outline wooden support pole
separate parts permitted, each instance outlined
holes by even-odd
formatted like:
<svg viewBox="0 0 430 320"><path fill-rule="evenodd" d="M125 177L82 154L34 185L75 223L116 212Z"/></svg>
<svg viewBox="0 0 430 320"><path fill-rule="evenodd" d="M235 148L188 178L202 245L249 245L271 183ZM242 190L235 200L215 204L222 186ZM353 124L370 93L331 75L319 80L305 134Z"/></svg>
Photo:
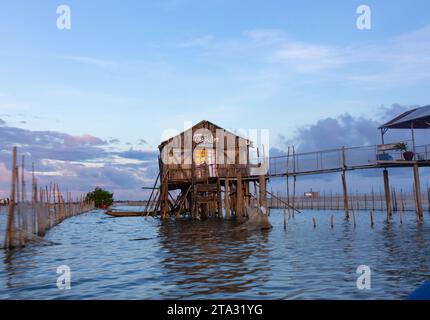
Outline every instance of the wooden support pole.
<svg viewBox="0 0 430 320"><path fill-rule="evenodd" d="M250 185L249 181L245 181L244 183L244 187L245 195L244 193L245 206L250 206L251 202L250 203L251 198L250 193Z"/></svg>
<svg viewBox="0 0 430 320"><path fill-rule="evenodd" d="M292 208L295 208L295 204L296 190L296 185L297 179L296 175L294 175L293 178L293 183L292 200L292 205L291 203ZM295 173L296 171L296 167L295 152L295 148L296 147L292 146L293 160L293 172Z"/></svg>
<svg viewBox="0 0 430 320"><path fill-rule="evenodd" d="M402 201L400 208L400 223L403 224L403 215L404 211L403 198L402 191L401 193L401 203Z"/></svg>
<svg viewBox="0 0 430 320"><path fill-rule="evenodd" d="M244 196L243 187L242 178L239 174L237 177L237 200L236 198L237 204L237 209L236 207L237 212L237 216L239 221L242 221L244 213Z"/></svg>
<svg viewBox="0 0 430 320"><path fill-rule="evenodd" d="M286 184L287 200L288 210L290 210L290 198L289 181L289 166L290 150L290 146L288 146L288 149L286 161Z"/></svg>
<svg viewBox="0 0 430 320"><path fill-rule="evenodd" d="M260 192L260 206L265 208L266 210L267 208L267 201L266 182L266 177L265 175L261 175L259 176Z"/></svg>
<svg viewBox="0 0 430 320"><path fill-rule="evenodd" d="M219 179L218 178L217 185L217 195L216 193L217 199L217 207L218 219L222 220L223 216L223 207L222 202L221 187L221 183Z"/></svg>
<svg viewBox="0 0 430 320"><path fill-rule="evenodd" d="M417 163L415 163L413 168L414 174L414 181L415 193L416 211L417 217L420 221L421 220L423 216L423 211L422 204L420 179L419 172L419 168Z"/></svg>
<svg viewBox="0 0 430 320"><path fill-rule="evenodd" d="M228 179L225 180L225 185L224 189L225 191L224 195L225 205L225 218L227 221L230 217L230 180Z"/></svg>
<svg viewBox="0 0 430 320"><path fill-rule="evenodd" d="M353 223L355 229L356 227L356 219L355 212L353 209Z"/></svg>
<svg viewBox="0 0 430 320"><path fill-rule="evenodd" d="M341 175L343 191L344 206L345 214L345 219L348 220L349 220L349 206L348 195L348 191L347 187L345 171L341 174Z"/></svg>
<svg viewBox="0 0 430 320"><path fill-rule="evenodd" d="M25 155L22 155L21 172L21 201L23 204L26 200L26 195L25 178Z"/></svg>
<svg viewBox="0 0 430 320"><path fill-rule="evenodd" d="M386 169L384 169L383 174L384 181L385 201L386 205L387 221L388 223L390 220L392 215L391 198L390 190L389 179L388 170Z"/></svg>
<svg viewBox="0 0 430 320"><path fill-rule="evenodd" d="M428 211L430 214L430 188L428 187L428 183L427 185L427 193L428 207Z"/></svg>
<svg viewBox="0 0 430 320"><path fill-rule="evenodd" d="M34 163L32 163L32 200L33 204L37 203L37 185L35 175L34 167Z"/></svg>
<svg viewBox="0 0 430 320"><path fill-rule="evenodd" d="M17 204L20 202L21 195L20 191L19 174L19 169L18 165L13 169L15 170L16 188L16 195L15 200Z"/></svg>
<svg viewBox="0 0 430 320"><path fill-rule="evenodd" d="M286 215L287 209L284 205L283 213L284 217L283 215L284 219L284 228L286 226L287 222Z"/></svg>
<svg viewBox="0 0 430 320"><path fill-rule="evenodd" d="M169 205L168 184L168 172L163 172L162 175L160 186L160 196L161 214L161 218L163 219L167 219L169 214Z"/></svg>
<svg viewBox="0 0 430 320"><path fill-rule="evenodd" d="M5 238L5 248L12 248L14 245L14 225L15 221L14 216L15 202L16 184L15 186L16 179L15 175L16 173L15 167L16 169L17 153L17 148L13 147L12 155L11 180L11 189L9 206L8 211L7 228Z"/></svg>

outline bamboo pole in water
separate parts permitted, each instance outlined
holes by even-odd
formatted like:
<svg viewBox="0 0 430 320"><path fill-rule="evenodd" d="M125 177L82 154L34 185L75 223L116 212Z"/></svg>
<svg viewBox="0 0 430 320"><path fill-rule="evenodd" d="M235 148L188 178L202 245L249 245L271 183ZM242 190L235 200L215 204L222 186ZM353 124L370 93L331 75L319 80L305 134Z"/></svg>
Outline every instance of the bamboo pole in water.
<svg viewBox="0 0 430 320"><path fill-rule="evenodd" d="M421 190L420 181L419 168L417 164L414 164L413 168L414 178L414 184L416 205L416 209L417 219L420 220L422 219L423 213L421 197Z"/></svg>
<svg viewBox="0 0 430 320"><path fill-rule="evenodd" d="M353 223L355 229L356 227L356 219L355 212L353 209Z"/></svg>
<svg viewBox="0 0 430 320"><path fill-rule="evenodd" d="M342 184L344 197L344 201L345 219L348 220L349 220L349 215L348 192L346 178L346 158L345 149L343 146L342 151L342 164L343 170L341 176L342 180Z"/></svg>
<svg viewBox="0 0 430 320"><path fill-rule="evenodd" d="M292 204L292 208L295 209L295 205L296 189L296 182L297 178L295 174L294 173L293 180L293 187ZM295 147L293 146L292 146L293 160L293 173L297 172L296 171L295 151Z"/></svg>
<svg viewBox="0 0 430 320"><path fill-rule="evenodd" d="M403 217L404 209L403 196L402 191L401 189L401 193L400 195L401 199L400 214L400 223L403 224Z"/></svg>
<svg viewBox="0 0 430 320"><path fill-rule="evenodd" d="M242 176L238 174L237 179L237 213L238 221L242 221L243 215L244 202L243 195L243 189Z"/></svg>
<svg viewBox="0 0 430 320"><path fill-rule="evenodd" d="M391 202L390 187L389 183L389 179L388 170L384 168L383 173L384 182L385 200L386 206L387 222L389 222L391 218L392 213Z"/></svg>
<svg viewBox="0 0 430 320"><path fill-rule="evenodd" d="M286 226L287 222L286 215L287 209L284 205L283 213L284 217L284 228Z"/></svg>
<svg viewBox="0 0 430 320"><path fill-rule="evenodd" d="M16 182L15 180L16 186L16 194L15 198L16 204L19 204L20 202L21 193L20 192L19 173L19 167L17 164L14 168L15 172L15 176Z"/></svg>
<svg viewBox="0 0 430 320"><path fill-rule="evenodd" d="M430 190L427 182L427 193L428 207L428 211L430 214Z"/></svg>
<svg viewBox="0 0 430 320"><path fill-rule="evenodd" d="M224 194L225 208L225 218L226 220L230 219L230 183L229 179L226 179L225 181L225 185L224 190L225 190ZM254 189L255 187L255 182L254 184Z"/></svg>
<svg viewBox="0 0 430 320"><path fill-rule="evenodd" d="M287 200L288 210L290 210L290 200L289 183L289 166L290 150L290 146L288 146L287 156L286 161L286 184Z"/></svg>
<svg viewBox="0 0 430 320"><path fill-rule="evenodd" d="M367 211L367 193L365 193L364 196L364 210Z"/></svg>
<svg viewBox="0 0 430 320"><path fill-rule="evenodd" d="M21 172L21 194L22 196L21 201L23 204L26 200L26 193L25 176L25 155L22 155Z"/></svg>
<svg viewBox="0 0 430 320"><path fill-rule="evenodd" d="M15 200L15 196L16 188L15 183L16 179L15 176L16 172L15 169L16 165L17 149L16 147L13 147L12 156L12 166L11 173L12 171L11 184L11 190L9 206L7 223L7 227L5 239L5 248L12 248L14 244L13 242L14 236L14 218Z"/></svg>

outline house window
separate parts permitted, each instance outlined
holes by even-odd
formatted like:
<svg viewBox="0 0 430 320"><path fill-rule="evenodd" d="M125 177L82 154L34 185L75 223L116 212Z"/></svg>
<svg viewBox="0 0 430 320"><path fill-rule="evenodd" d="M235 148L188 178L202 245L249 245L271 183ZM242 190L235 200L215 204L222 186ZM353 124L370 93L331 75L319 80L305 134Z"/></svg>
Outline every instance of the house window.
<svg viewBox="0 0 430 320"><path fill-rule="evenodd" d="M194 154L194 160L196 165L209 164L215 164L215 150L211 148L208 149L204 147L203 148L199 148L195 149Z"/></svg>

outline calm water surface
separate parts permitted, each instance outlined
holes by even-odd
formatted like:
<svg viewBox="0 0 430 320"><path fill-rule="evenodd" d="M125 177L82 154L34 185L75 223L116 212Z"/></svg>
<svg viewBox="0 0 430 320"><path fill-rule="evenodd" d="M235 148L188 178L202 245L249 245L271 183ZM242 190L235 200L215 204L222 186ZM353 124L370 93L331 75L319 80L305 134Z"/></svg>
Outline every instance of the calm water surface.
<svg viewBox="0 0 430 320"><path fill-rule="evenodd" d="M357 227L343 221L343 213L335 212L335 229L330 229L329 212L306 211L288 220L287 227L283 227L283 213L272 209L271 220L274 228L268 231L248 230L229 222L202 221L198 222L180 221L164 223L157 219L149 218L110 218L97 211L72 218L50 230L46 238L57 245L42 246L32 245L7 255L0 249L0 299L258 299L402 299L424 281L430 279L430 217L426 214L424 223L418 224L413 213L406 214L404 225L399 224L398 213L394 217L394 221L390 226L383 223L384 216L381 212L375 215L375 228L370 228L369 212L357 213ZM372 290L362 292L356 288L356 270L359 265L368 265L372 271ZM68 265L72 272L72 289L67 291L58 291L56 268L61 265ZM4 229L5 217L4 211L0 216L0 229ZM312 216L317 218L317 228L313 229Z"/></svg>

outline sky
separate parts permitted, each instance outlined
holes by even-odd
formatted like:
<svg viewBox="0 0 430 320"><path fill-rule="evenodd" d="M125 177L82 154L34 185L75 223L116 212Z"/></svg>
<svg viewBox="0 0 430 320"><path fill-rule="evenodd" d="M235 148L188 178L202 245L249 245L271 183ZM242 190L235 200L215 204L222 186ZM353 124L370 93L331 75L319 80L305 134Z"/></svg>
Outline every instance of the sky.
<svg viewBox="0 0 430 320"><path fill-rule="evenodd" d="M220 0L98 1L49 1L0 1L0 158L0 198L6 190L11 145L18 145L29 161L35 161L42 181L61 179L72 191L81 192L95 184L113 189L120 198L140 198L139 185L150 185L156 171L157 146L170 129L182 131L185 122L197 123L205 118L227 129L251 128L269 129L271 146L281 152L293 144L304 150L358 144L378 143L377 125L409 107L430 105L429 81L430 76L430 4L427 0L391 1L352 0L326 1L224 1ZM371 8L371 30L357 29L357 7L363 4ZM57 29L58 5L68 5L71 10L71 30ZM328 128L330 135L322 139Z"/></svg>

